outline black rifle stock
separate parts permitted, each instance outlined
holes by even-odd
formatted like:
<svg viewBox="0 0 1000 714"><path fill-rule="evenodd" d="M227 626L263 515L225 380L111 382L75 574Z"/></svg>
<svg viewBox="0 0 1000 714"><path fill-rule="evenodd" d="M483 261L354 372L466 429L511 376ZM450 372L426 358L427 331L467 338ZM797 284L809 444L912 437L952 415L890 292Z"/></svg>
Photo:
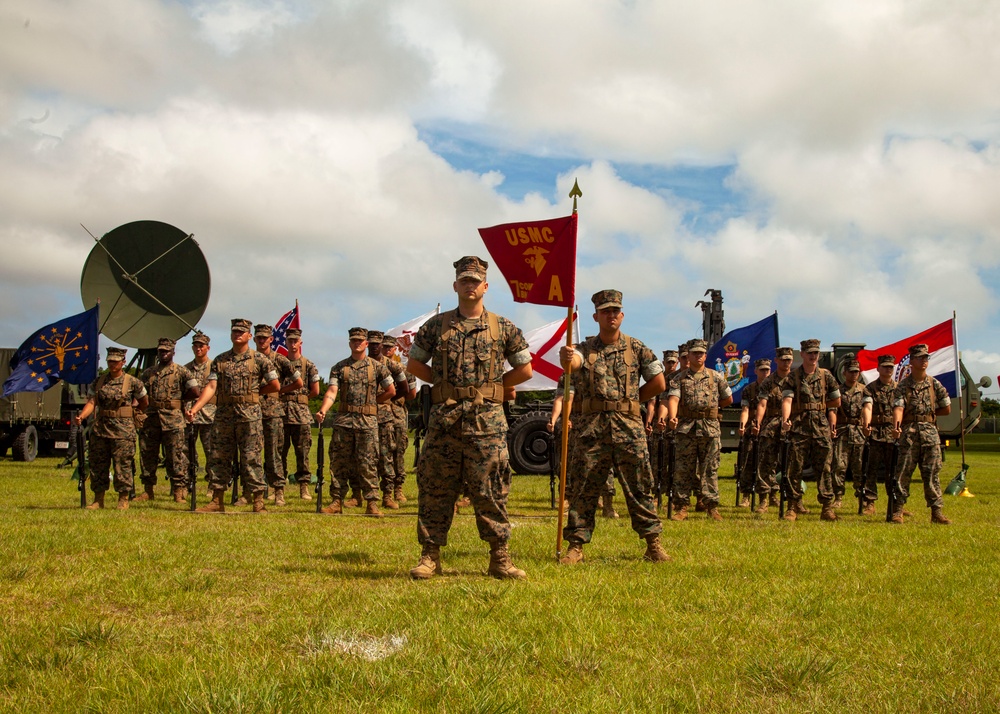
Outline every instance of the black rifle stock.
<svg viewBox="0 0 1000 714"><path fill-rule="evenodd" d="M187 428L188 473L188 484L190 500L190 510L195 512L197 504L197 455L196 448L197 438L196 429L193 424L189 424Z"/></svg>
<svg viewBox="0 0 1000 714"><path fill-rule="evenodd" d="M746 470L750 439L746 430L739 443L734 473L736 483L735 494L735 506L739 507L741 497L744 472Z"/></svg>
<svg viewBox="0 0 1000 714"><path fill-rule="evenodd" d="M550 495L550 508L556 508L556 496L558 481L558 467L560 459L558 442L554 432L547 434L546 438L549 457Z"/></svg>
<svg viewBox="0 0 1000 714"><path fill-rule="evenodd" d="M80 504L81 508L86 508L86 485L88 465L86 452L85 450L84 425L81 420L81 424L77 427L75 439L79 475L78 482L78 488L80 495Z"/></svg>
<svg viewBox="0 0 1000 714"><path fill-rule="evenodd" d="M237 447L231 467L232 488L231 499L231 505L235 505L238 500L238 495L240 476L240 455L239 450Z"/></svg>
<svg viewBox="0 0 1000 714"><path fill-rule="evenodd" d="M321 422L319 426L318 437L317 466L316 473L316 513L322 513L322 504L324 481L325 459L325 449L324 428Z"/></svg>
<svg viewBox="0 0 1000 714"><path fill-rule="evenodd" d="M657 443L656 470L654 476L654 480L656 495L656 507L658 514L662 507L663 487L664 451L664 443L665 435L662 431L654 435Z"/></svg>
<svg viewBox="0 0 1000 714"><path fill-rule="evenodd" d="M781 480L779 490L779 518L783 518L786 506L790 499L790 484L787 473L790 448L790 440L786 438L782 440L781 471Z"/></svg>
<svg viewBox="0 0 1000 714"><path fill-rule="evenodd" d="M866 438L862 453L861 480L861 488L856 490L856 495L858 502L858 515L862 515L864 504L864 492L868 481L870 470L870 450L871 448L870 441Z"/></svg>
<svg viewBox="0 0 1000 714"><path fill-rule="evenodd" d="M886 473L886 481L885 485L887 505L886 518L887 523L891 522L893 513L896 509L896 502L899 495L899 479L896 472L898 466L899 448L898 440L893 447L888 469Z"/></svg>
<svg viewBox="0 0 1000 714"><path fill-rule="evenodd" d="M664 438L668 440L666 445L667 455L667 480L665 490L667 501L667 518L670 519L672 515L674 488L675 462L676 455L675 450L675 434L668 435L664 434Z"/></svg>
<svg viewBox="0 0 1000 714"><path fill-rule="evenodd" d="M759 475L759 453L760 445L759 438L751 434L750 438L751 464L751 474L752 478L751 487L751 498L750 507L752 513L756 508L757 482Z"/></svg>

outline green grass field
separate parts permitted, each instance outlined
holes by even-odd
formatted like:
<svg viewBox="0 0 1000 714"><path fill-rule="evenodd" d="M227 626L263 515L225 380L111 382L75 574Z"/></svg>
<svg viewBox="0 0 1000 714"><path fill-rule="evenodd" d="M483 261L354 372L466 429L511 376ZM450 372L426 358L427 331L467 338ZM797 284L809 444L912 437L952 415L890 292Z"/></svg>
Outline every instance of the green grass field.
<svg viewBox="0 0 1000 714"><path fill-rule="evenodd" d="M288 506L265 514L192 515L163 496L125 511L80 511L74 482L48 458L28 464L0 459L0 539L6 552L0 566L0 709L5 711L390 712L648 712L985 712L1000 709L1000 646L997 635L1000 498L1000 440L983 436L968 446L969 486L976 498L946 497L945 510L955 525L932 527L917 486L908 506L916 516L901 527L856 515L849 499L838 524L820 523L813 484L806 495L813 513L795 523L779 522L773 510L762 519L732 508L734 481L722 480L724 523L708 522L700 515L664 527L664 544L674 562L655 566L641 560L644 545L623 520L600 522L582 566L555 565L555 512L549 509L548 477L515 477L510 502L513 561L529 572L527 582L498 582L486 576L487 548L478 538L471 513L458 516L443 554L445 576L412 583L406 573L417 562L415 480L407 479L408 504L380 522L354 515L319 516L289 488ZM945 484L958 471L961 455L952 452L941 477ZM720 474L732 474L732 455L725 456Z"/></svg>

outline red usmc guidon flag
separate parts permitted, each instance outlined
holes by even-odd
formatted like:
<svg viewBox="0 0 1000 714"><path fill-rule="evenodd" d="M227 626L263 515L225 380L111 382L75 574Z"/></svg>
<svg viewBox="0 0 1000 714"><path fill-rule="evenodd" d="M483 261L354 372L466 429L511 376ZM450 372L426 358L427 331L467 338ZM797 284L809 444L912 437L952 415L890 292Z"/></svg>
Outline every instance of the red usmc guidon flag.
<svg viewBox="0 0 1000 714"><path fill-rule="evenodd" d="M513 223L478 230L494 262L509 284L515 302L572 307L575 303L575 279L577 232L577 214L566 217L541 221Z"/></svg>

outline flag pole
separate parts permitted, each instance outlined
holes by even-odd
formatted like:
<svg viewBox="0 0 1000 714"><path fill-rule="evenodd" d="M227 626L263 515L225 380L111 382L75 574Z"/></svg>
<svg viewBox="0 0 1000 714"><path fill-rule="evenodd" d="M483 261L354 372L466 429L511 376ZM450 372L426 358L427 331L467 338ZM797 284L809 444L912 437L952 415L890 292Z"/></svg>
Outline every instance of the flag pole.
<svg viewBox="0 0 1000 714"><path fill-rule="evenodd" d="M965 426L964 403L961 387L962 370L960 354L958 350L957 321L957 314L953 309L953 317L952 324L956 371L956 389L959 406L960 420L960 433L962 453L962 471L966 471L966 437Z"/></svg>
<svg viewBox="0 0 1000 714"><path fill-rule="evenodd" d="M571 403L570 396L570 384L572 368L571 363L564 372L563 379L563 403L561 432L560 481L557 523L556 550L556 562L560 562L562 555L562 532L564 516L568 452L569 420ZM566 347L573 347L573 319L576 305L567 306L567 314ZM577 198L583 195L575 179L574 185L569 194L573 201L573 215L577 214Z"/></svg>

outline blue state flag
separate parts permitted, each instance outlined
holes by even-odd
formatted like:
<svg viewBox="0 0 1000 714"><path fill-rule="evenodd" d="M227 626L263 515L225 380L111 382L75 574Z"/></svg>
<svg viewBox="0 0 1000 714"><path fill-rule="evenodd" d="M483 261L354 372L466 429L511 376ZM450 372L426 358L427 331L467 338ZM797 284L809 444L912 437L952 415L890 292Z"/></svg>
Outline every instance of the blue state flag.
<svg viewBox="0 0 1000 714"><path fill-rule="evenodd" d="M10 376L3 382L3 397L22 391L43 392L61 379L72 384L88 384L96 380L98 368L98 306L87 311L61 320L38 330L21 345L10 360Z"/></svg>
<svg viewBox="0 0 1000 714"><path fill-rule="evenodd" d="M740 404L742 389L755 380L754 362L758 359L765 358L775 361L778 335L777 313L757 322L728 332L709 349L706 359L706 367L720 372L726 379L732 391L734 404Z"/></svg>

